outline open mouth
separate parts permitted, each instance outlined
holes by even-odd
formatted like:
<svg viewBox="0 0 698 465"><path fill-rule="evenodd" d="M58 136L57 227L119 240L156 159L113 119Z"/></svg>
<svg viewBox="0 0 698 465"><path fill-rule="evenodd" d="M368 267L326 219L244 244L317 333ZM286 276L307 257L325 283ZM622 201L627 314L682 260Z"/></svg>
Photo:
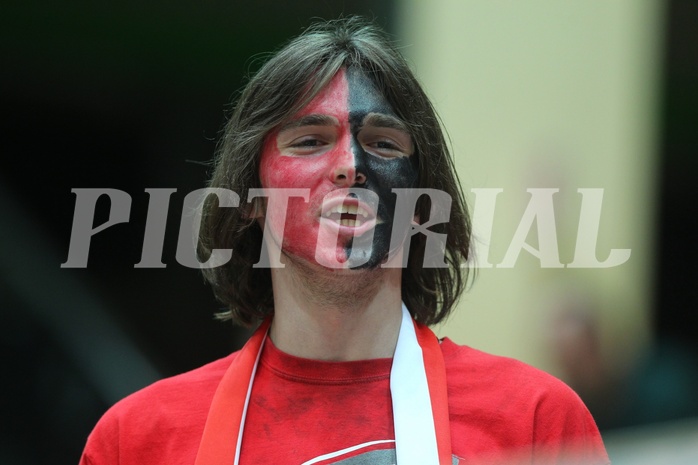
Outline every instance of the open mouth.
<svg viewBox="0 0 698 465"><path fill-rule="evenodd" d="M323 213L323 217L335 222L342 226L353 227L359 227L374 217L368 210L357 204L353 204L342 203L342 204L333 206Z"/></svg>
<svg viewBox="0 0 698 465"><path fill-rule="evenodd" d="M354 197L346 197L342 198L335 198L334 200L326 201L323 206L320 220L331 227L338 229L340 235L361 235L367 232L381 222L377 217L374 209L364 202Z"/></svg>

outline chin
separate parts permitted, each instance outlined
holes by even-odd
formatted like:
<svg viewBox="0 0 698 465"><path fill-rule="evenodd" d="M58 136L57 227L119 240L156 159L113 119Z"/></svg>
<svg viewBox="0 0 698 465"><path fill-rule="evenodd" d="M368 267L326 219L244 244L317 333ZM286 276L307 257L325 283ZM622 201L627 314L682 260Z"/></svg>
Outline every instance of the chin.
<svg viewBox="0 0 698 465"><path fill-rule="evenodd" d="M354 259L350 258L347 262L347 268L351 270L359 270L376 269L387 260L387 255L370 254L367 261L365 255L360 258L362 259ZM351 264L353 263L360 263L358 264Z"/></svg>
<svg viewBox="0 0 698 465"><path fill-rule="evenodd" d="M374 235L370 242L362 237L354 237L344 248L344 252L348 258L347 262L350 269L360 270L367 269L375 269L387 261L390 250L390 229L380 225L376 230Z"/></svg>

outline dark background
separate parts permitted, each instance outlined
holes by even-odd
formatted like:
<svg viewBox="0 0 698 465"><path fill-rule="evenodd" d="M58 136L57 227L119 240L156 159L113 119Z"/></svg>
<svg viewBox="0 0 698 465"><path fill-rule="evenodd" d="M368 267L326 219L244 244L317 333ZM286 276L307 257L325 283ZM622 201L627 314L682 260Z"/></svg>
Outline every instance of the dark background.
<svg viewBox="0 0 698 465"><path fill-rule="evenodd" d="M174 261L183 197L205 184L210 172L209 165L230 101L265 56L317 17L328 19L352 12L367 15L392 32L393 5L392 1L208 2L56 2L4 1L0 22L0 101L3 114L0 179L0 360L4 380L0 385L0 460L1 464L77 463L86 436L103 411L116 400L155 379L185 371L229 353L240 346L246 332L212 319L219 306L197 270L187 269ZM654 318L658 347L680 347L689 361L698 346L697 197L695 191L698 157L698 1L676 0L668 2L661 110L661 188ZM131 221L107 229L93 238L87 270L59 268L67 258L75 201L72 188L116 188L132 196ZM140 259L148 200L147 188L177 188L171 199L163 256L164 269L133 269ZM99 201L95 225L107 218L108 202ZM663 366L667 358L659 349L657 363ZM668 419L660 415L634 422Z"/></svg>
<svg viewBox="0 0 698 465"><path fill-rule="evenodd" d="M367 15L390 30L391 2L346 1L252 2L77 1L73 2L31 1L4 2L0 17L1 101L3 116L0 180L2 247L0 354L4 381L0 390L0 464L76 464L88 433L105 409L119 398L160 377L183 372L227 354L241 345L246 332L212 318L220 307L198 271L177 264L175 252L184 195L205 185L211 171L208 165L232 99L264 57L317 18L329 19L353 13ZM130 222L111 227L93 237L87 269L59 268L67 259L75 202L74 188L114 188L127 192L132 198ZM140 260L149 197L145 188L177 188L171 199L163 255L164 269L133 269ZM107 219L109 204L103 197L98 203L96 225Z"/></svg>

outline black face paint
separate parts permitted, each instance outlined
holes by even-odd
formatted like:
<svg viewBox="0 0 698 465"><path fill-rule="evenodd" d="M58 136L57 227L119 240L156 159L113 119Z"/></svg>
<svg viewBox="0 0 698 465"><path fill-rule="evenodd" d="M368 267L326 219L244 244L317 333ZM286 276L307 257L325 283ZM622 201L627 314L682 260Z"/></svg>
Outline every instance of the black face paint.
<svg viewBox="0 0 698 465"><path fill-rule="evenodd" d="M410 156L387 157L370 153L362 143L361 131L365 128L366 116L374 114L390 116L397 119L394 110L372 81L361 71L349 67L346 72L349 100L348 104L350 129L352 135L351 146L354 156L356 172L365 175L365 182L357 182L352 188L364 188L377 194L379 201L377 215L381 222L376 226L371 244L363 236L355 237L349 241L345 248L348 258L348 266L353 269L376 268L388 257L395 214L396 195L392 193L392 188L413 188L417 186L418 172L416 165L416 156L413 152ZM355 195L361 199L361 192Z"/></svg>

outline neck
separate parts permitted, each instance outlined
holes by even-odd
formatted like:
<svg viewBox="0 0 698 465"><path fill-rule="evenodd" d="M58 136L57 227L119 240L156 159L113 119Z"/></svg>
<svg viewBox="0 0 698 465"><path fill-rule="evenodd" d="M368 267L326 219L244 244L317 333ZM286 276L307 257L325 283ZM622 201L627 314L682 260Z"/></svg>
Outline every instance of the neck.
<svg viewBox="0 0 698 465"><path fill-rule="evenodd" d="M274 319L270 331L270 336L276 347L291 355L319 360L345 361L393 357L401 320L401 268L380 268L373 270L330 270L289 260L285 268L272 268L275 311Z"/></svg>

